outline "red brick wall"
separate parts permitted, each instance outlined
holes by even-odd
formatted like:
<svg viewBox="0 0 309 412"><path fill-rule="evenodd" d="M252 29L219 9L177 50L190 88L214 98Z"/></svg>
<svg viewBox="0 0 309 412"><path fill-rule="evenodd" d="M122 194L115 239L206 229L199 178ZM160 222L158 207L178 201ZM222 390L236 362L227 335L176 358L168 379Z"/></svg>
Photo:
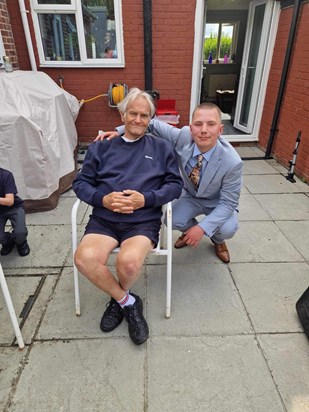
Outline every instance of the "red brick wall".
<svg viewBox="0 0 309 412"><path fill-rule="evenodd" d="M191 92L192 69L194 36L195 1L180 0L167 2L164 0L153 1L153 84L160 92L161 98L166 99L172 98L176 99L176 108L180 114L180 126L188 124L189 120L189 116Z"/></svg>
<svg viewBox="0 0 309 412"><path fill-rule="evenodd" d="M309 46L309 3L305 3L301 7L299 19L286 86L278 122L278 133L276 133L274 143L272 149L272 155L285 165L289 167L289 162L292 158L297 134L299 130L303 132L296 162L295 173L309 181L309 68L308 64ZM273 59L268 84L259 138L259 143L261 147L266 149L269 136L282 70L293 12L293 8L289 8L281 11L278 32Z"/></svg>
<svg viewBox="0 0 309 412"><path fill-rule="evenodd" d="M153 88L158 90L163 98L177 98L177 109L181 116L182 124L187 124L189 117L189 111L191 87L191 78L193 47L195 7L195 0L174 0L168 3L161 0L155 0L153 4L152 16L153 24ZM64 88L79 99L88 99L103 93L108 93L109 83L126 83L130 87L144 88L144 73L143 4L142 0L122 0L125 61L125 68L109 69L92 68L78 69L60 68L43 69L57 84L60 76L64 78ZM91 141L97 134L98 129L110 130L120 123L120 117L117 109L108 107L108 97L102 97L84 104L80 111L76 124L80 141ZM29 70L30 66L27 49L25 44L19 9L17 0L10 1L9 12L14 20L14 36L21 70ZM27 14L32 34L33 30L31 15ZM33 45L37 44L33 36Z"/></svg>
<svg viewBox="0 0 309 412"><path fill-rule="evenodd" d="M6 0L0 0L0 28L3 42L5 51L5 53L10 59L14 69L18 69L18 62L13 33L11 24L11 20L8 11L7 7Z"/></svg>

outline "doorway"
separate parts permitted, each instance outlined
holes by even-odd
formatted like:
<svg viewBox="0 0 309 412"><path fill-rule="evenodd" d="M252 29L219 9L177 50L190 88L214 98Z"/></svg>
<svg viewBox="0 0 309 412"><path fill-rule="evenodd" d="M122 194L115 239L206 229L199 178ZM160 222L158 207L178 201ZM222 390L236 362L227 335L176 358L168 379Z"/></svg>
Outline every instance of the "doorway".
<svg viewBox="0 0 309 412"><path fill-rule="evenodd" d="M215 103L220 107L223 114L224 134L229 141L242 142L257 141L261 118L263 104L279 17L280 9L279 3L274 0L240 0L236 2L232 0L205 0L197 3L195 36L199 36L199 41L195 41L194 60L201 62L199 67L193 67L191 103L191 114L196 105L204 101L210 101Z"/></svg>

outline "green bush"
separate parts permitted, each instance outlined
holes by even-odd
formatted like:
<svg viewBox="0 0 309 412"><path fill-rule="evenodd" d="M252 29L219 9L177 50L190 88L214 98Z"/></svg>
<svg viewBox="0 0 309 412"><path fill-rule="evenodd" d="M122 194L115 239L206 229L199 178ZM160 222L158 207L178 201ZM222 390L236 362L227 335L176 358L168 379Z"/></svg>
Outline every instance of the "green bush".
<svg viewBox="0 0 309 412"><path fill-rule="evenodd" d="M217 35L212 35L211 33L210 37L205 39L204 42L204 60L208 60L209 55L212 51L212 55L213 59L217 59L217 44L218 40ZM222 35L221 37L221 41L220 54L219 58L223 58L226 53L229 57L230 55L231 46L232 42L232 39L226 35Z"/></svg>

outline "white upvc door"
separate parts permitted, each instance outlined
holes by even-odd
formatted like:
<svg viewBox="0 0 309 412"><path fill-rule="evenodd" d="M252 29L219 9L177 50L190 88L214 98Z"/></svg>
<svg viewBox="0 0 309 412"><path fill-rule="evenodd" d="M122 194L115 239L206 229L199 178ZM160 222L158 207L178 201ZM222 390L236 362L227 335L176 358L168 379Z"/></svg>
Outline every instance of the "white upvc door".
<svg viewBox="0 0 309 412"><path fill-rule="evenodd" d="M5 55L5 51L2 38L1 31L0 32L0 68L4 68L3 61L3 56Z"/></svg>
<svg viewBox="0 0 309 412"><path fill-rule="evenodd" d="M234 123L234 127L244 132L249 134L253 132L254 125L256 120L257 110L260 94L263 89L261 86L265 69L265 59L267 55L267 48L269 44L269 36L271 28L274 4L274 0L253 0L250 4L248 13L247 28L245 43L239 82L238 97L235 112Z"/></svg>

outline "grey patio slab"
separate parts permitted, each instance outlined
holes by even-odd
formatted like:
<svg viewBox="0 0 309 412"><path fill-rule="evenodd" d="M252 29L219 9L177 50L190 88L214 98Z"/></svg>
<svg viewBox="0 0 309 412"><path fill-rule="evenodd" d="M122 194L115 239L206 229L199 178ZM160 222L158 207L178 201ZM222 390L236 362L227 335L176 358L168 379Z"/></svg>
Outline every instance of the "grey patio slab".
<svg viewBox="0 0 309 412"><path fill-rule="evenodd" d="M268 159L267 162L276 170L280 173L285 176L288 174L288 168L283 165L279 164L275 159Z"/></svg>
<svg viewBox="0 0 309 412"><path fill-rule="evenodd" d="M212 243L209 238L204 237L201 241L198 247L194 248L188 246L180 249L176 249L173 247L173 264L186 264L191 262L197 263L197 264L206 262L209 263L222 263L215 254L214 247ZM149 255L146 259L147 264L166 264L166 256ZM172 236L173 237L172 242L173 246L180 234L182 233L174 229Z"/></svg>
<svg viewBox="0 0 309 412"><path fill-rule="evenodd" d="M242 185L241 189L241 193L244 194L249 194L250 193L247 188L243 185Z"/></svg>
<svg viewBox="0 0 309 412"><path fill-rule="evenodd" d="M59 272L59 268L50 268L46 267L42 268L30 268L32 267L26 268L28 267L22 268L15 268L11 267L13 268L6 268L5 273L7 275L19 276L21 275L25 276L32 275L49 275L58 274Z"/></svg>
<svg viewBox="0 0 309 412"><path fill-rule="evenodd" d="M34 295L37 288L41 279L40 277L12 278L6 277L8 288L10 293L17 318L19 325L23 319L19 318L19 317L25 304L27 301L30 295ZM13 328L5 302L2 293L0 293L0 311L1 315L0 322L0 344L11 345L15 337Z"/></svg>
<svg viewBox="0 0 309 412"><path fill-rule="evenodd" d="M33 339L34 338L41 320L47 304L52 295L54 287L58 277L56 274L52 276L48 276L44 279L44 283L40 290L36 300L22 328L22 333L25 344L30 344Z"/></svg>
<svg viewBox="0 0 309 412"><path fill-rule="evenodd" d="M56 339L85 338L102 338L102 343L106 339L118 337L124 337L129 343L128 327L127 322L123 322L117 329L109 333L103 333L100 328L100 323L103 313L110 298L98 289L83 276L79 275L80 291L81 316L77 317L75 313L74 287L73 278L73 268L65 268L56 287L52 298L49 302L47 308L43 321L37 335L37 340ZM133 292L138 294L144 301L145 293L145 280L143 274L134 286Z"/></svg>
<svg viewBox="0 0 309 412"><path fill-rule="evenodd" d="M299 193L304 191L302 186L297 183L294 184L286 180L284 176L278 174L276 175L244 175L244 184L250 193L256 194L269 193Z"/></svg>
<svg viewBox="0 0 309 412"><path fill-rule="evenodd" d="M242 262L300 262L304 260L302 256L288 240L275 223L271 222L256 221L252 222L241 222L240 227L235 236L228 243L228 245L231 257L231 262L235 263ZM287 223L285 222L278 222L278 226L281 223Z"/></svg>
<svg viewBox="0 0 309 412"><path fill-rule="evenodd" d="M76 199L76 195L72 188L68 190L61 194L61 198L68 197L75 197Z"/></svg>
<svg viewBox="0 0 309 412"><path fill-rule="evenodd" d="M0 410L4 411L5 406L8 401L10 393L11 393L13 384L18 375L20 364L23 359L26 355L26 350L19 351L17 347L0 347Z"/></svg>
<svg viewBox="0 0 309 412"><path fill-rule="evenodd" d="M256 195L254 196L264 210L270 215L273 220L309 220L309 197L302 193L295 193L291 194L270 194Z"/></svg>
<svg viewBox="0 0 309 412"><path fill-rule="evenodd" d="M244 160L243 167L243 174L246 175L250 175L254 174L258 175L277 174L280 173L275 169L265 160Z"/></svg>
<svg viewBox="0 0 309 412"><path fill-rule="evenodd" d="M27 214L26 219L27 226L32 225L43 225L66 224L71 224L71 213L72 207L76 200L76 198L70 197L60 197L58 205L54 210ZM78 209L77 222L81 223L83 219L87 209L88 205L82 202Z"/></svg>
<svg viewBox="0 0 309 412"><path fill-rule="evenodd" d="M265 155L265 153L260 149L256 146L236 146L235 149L241 157L264 157Z"/></svg>
<svg viewBox="0 0 309 412"><path fill-rule="evenodd" d="M277 221L276 223L285 235L306 260L309 260L309 221Z"/></svg>
<svg viewBox="0 0 309 412"><path fill-rule="evenodd" d="M64 411L71 412L94 411L125 411L144 412L144 377L145 347L138 347L122 339L92 340L84 340L35 343L29 357L29 360L22 374L12 401L10 411L19 412L29 411L34 412L47 412Z"/></svg>
<svg viewBox="0 0 309 412"><path fill-rule="evenodd" d="M252 333L251 327L239 296L231 278L227 266L215 264L177 264L173 265L171 318L167 320L165 316L166 282L166 270L165 266L160 267L159 265L147 267L147 315L152 336L191 336Z"/></svg>
<svg viewBox="0 0 309 412"><path fill-rule="evenodd" d="M29 233L28 240L31 250L30 254L25 257L19 257L16 247L8 256L3 256L1 261L3 269L17 267L21 268L26 267L38 268L43 267L62 267L66 257L70 249L71 229L69 225L51 225L45 226L30 226L28 229Z"/></svg>
<svg viewBox="0 0 309 412"><path fill-rule="evenodd" d="M267 411L276 412L281 412L285 410L265 362L254 338L250 336L222 336L220 337L171 338L152 338L149 343L148 368L148 412L164 412L177 411L182 412L193 411L200 412L204 411L219 412L263 412Z"/></svg>
<svg viewBox="0 0 309 412"><path fill-rule="evenodd" d="M257 263L250 263L246 264L231 264L232 274L247 311L254 327L255 333L267 333L302 332L303 330L296 313L295 306L297 300L302 294L309 284L309 265L306 263Z"/></svg>
<svg viewBox="0 0 309 412"><path fill-rule="evenodd" d="M270 216L263 208L255 198L253 195L249 194L245 194L241 193L239 204L239 216L238 214L239 221L266 220L271 220Z"/></svg>
<svg viewBox="0 0 309 412"><path fill-rule="evenodd" d="M279 391L283 399L288 412L309 412L309 349L308 340L304 334L284 334L282 335L259 335L258 339L266 358Z"/></svg>

